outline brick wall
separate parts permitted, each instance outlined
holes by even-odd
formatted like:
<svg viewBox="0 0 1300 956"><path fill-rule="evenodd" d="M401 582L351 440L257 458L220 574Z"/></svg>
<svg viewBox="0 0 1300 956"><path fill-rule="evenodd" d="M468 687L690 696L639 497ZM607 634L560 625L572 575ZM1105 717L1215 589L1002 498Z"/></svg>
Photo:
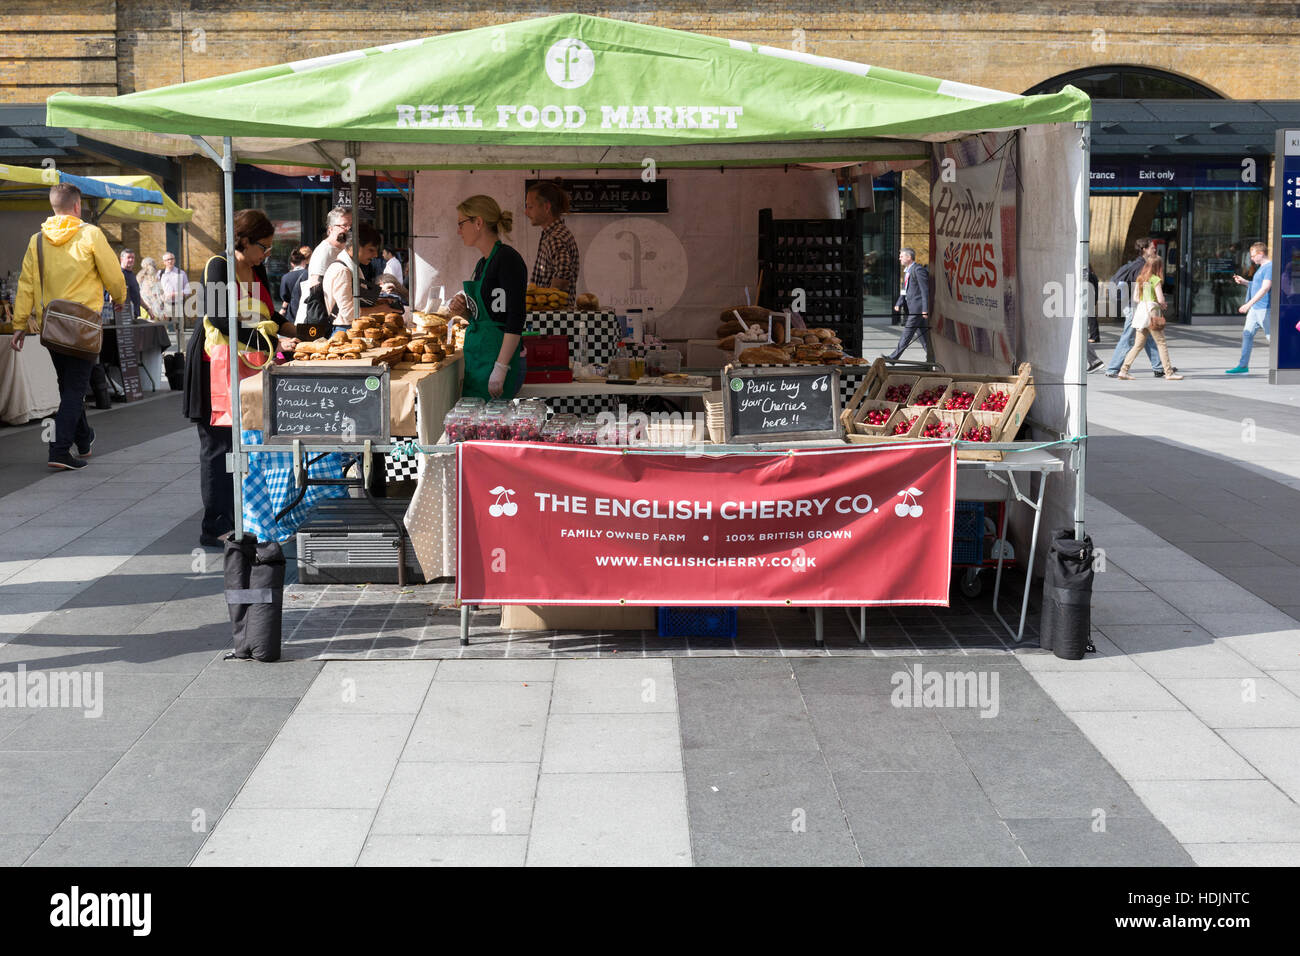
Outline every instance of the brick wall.
<svg viewBox="0 0 1300 956"><path fill-rule="evenodd" d="M653 5L624 0L598 10L604 16L785 47L1016 92L1070 70L1111 63L1155 67L1196 81L1232 99L1294 98L1293 71L1266 65L1300 62L1300 23L1294 3L1263 0L1235 5L1175 0L1067 0L1028 11L1022 0L955 0L903 7L890 0L778 0L717 5L703 13L695 0L663 0ZM468 0L455 4L393 0L376 9L355 10L311 2L192 0L6 0L0 22L0 103L34 103L61 89L98 96L132 92L309 57L548 14L591 11L591 5L574 0L517 3L506 12L495 2ZM192 275L221 243L219 176L210 161L186 161L182 203L196 209L182 256ZM903 240L928 261L928 231L922 222L927 191L922 174L904 176ZM145 254L159 255L163 244L163 227L147 224L137 239Z"/></svg>

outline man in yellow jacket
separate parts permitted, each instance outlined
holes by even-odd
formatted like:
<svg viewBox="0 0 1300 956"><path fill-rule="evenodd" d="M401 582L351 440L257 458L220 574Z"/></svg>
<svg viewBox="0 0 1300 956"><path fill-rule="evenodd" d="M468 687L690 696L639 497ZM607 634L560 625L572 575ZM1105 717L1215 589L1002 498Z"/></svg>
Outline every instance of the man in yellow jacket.
<svg viewBox="0 0 1300 956"><path fill-rule="evenodd" d="M50 202L54 213L30 241L24 258L15 299L13 349L21 352L27 331L39 331L43 303L56 299L70 299L98 313L102 308L105 289L117 305L126 298L126 283L119 264L103 232L98 227L81 221L81 192L71 184L57 184L50 189ZM55 419L55 439L50 444L48 464L53 469L74 470L85 467L95 436L85 417L84 400L94 361L51 352L60 389L60 404ZM36 243L44 242L44 283L42 287ZM72 454L74 442L79 456Z"/></svg>

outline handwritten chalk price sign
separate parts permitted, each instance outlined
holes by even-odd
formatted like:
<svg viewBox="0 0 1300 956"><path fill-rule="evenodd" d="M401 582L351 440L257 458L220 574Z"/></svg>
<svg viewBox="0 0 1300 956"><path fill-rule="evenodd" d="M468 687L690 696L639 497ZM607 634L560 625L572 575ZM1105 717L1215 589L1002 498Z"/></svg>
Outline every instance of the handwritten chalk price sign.
<svg viewBox="0 0 1300 956"><path fill-rule="evenodd" d="M346 366L335 368L270 367L263 400L264 442L268 444L287 444L296 439L352 444L371 440L377 442L388 442L390 393L388 367L382 366Z"/></svg>
<svg viewBox="0 0 1300 956"><path fill-rule="evenodd" d="M828 440L841 438L839 372L836 368L823 366L793 367L729 367L724 370L724 432L726 442L772 442L798 440Z"/></svg>

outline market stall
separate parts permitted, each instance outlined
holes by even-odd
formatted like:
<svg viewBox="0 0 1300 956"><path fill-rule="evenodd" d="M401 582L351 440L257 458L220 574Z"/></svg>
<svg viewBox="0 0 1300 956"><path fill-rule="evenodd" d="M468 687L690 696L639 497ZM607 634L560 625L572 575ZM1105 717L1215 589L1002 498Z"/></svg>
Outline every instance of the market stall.
<svg viewBox="0 0 1300 956"><path fill-rule="evenodd" d="M1022 228L998 239L992 254L1021 268L999 270L999 337L963 334L955 310L941 333L942 361L950 373L990 374L1031 362L1040 392L1034 435L1061 469L1034 464L1037 474L1059 471L1044 502L1041 485L1029 538L1040 538L1039 515L1082 532L1085 285L1074 283L1059 314L1048 314L1039 294L1049 276L1068 285L1086 251L1087 98L1071 88L1052 96L1024 97L795 52L580 15L563 15L418 40L111 98L56 96L49 101L49 122L97 137L169 154L205 153L224 169L229 220L234 162L423 170L458 183L472 171L475 188L512 170L581 170L639 176L733 176L742 191L758 183L766 206L797 193L795 174L812 177L830 166L860 174L938 163L952 149L971 167L991 148L1016 155L1021 199L1009 218ZM888 533L853 508L840 519L802 522L838 558L811 574L741 583L731 574L696 574L691 580L648 577L635 586L639 603L770 603L862 606L874 603L946 603L951 541L955 468L953 440L798 450L787 436L772 442L697 448L568 448L558 444L467 442L456 448L457 509L477 524L459 527L456 571L462 600L489 603L619 604L628 601L628 573L579 593L556 582L543 594L528 577L471 575L492 554L491 519L521 514L519 500L506 495L525 465L537 485L570 475L575 502L592 477L635 485L652 465L668 493L721 513L727 483L762 485L780 475L773 509L812 507L826 495L800 491L809 483L847 489L857 480L903 486ZM672 243L649 226L612 253L629 270L659 262L680 286L672 305L682 342L714 334L719 310L740 302L742 288L764 286L748 247L735 242L741 216L703 191L685 198L721 228L683 232L678 249L696 240L714 256L651 256ZM843 549L846 530L917 557L903 579L894 570L848 580L844 569L869 558L866 550ZM468 274L464 257L416 262L414 300ZM462 194L437 178L440 222L413 223L429 239L450 236L448 198ZM618 555L663 560L680 542L640 538L656 553ZM381 91L364 103L326 92L360 85ZM524 566L559 541L531 535ZM623 283L605 269L596 281L631 289L645 284L635 271ZM361 451L346 441L308 442L308 451ZM240 474L260 451L237 442L234 460ZM750 561L764 556L757 542L723 557ZM926 484L933 506L925 510L906 490ZM805 360L793 352L763 356L778 366ZM416 177L416 210L432 191ZM973 226L989 224L984 206L967 216ZM416 497L407 523L418 523L426 511ZM421 441L420 455L436 459L440 449ZM1006 460L995 468L972 461L963 468L1007 471ZM439 105L421 104L430 88L439 89ZM810 214L776 208L778 218ZM950 272L961 277L960 250Z"/></svg>

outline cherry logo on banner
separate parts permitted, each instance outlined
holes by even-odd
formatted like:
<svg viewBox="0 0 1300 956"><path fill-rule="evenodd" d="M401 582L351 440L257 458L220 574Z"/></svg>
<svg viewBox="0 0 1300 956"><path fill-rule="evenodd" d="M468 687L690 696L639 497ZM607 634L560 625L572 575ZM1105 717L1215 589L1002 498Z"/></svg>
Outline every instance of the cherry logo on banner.
<svg viewBox="0 0 1300 956"><path fill-rule="evenodd" d="M905 517L920 518L924 512L924 508L915 499L924 492L915 487L911 487L905 491L900 491L896 494L904 500L900 503L895 505L894 512L899 517Z"/></svg>
<svg viewBox="0 0 1300 956"><path fill-rule="evenodd" d="M510 496L515 494L514 490L499 485L488 492L497 496L495 501L489 506L488 511L492 517L513 516L518 513L518 504L510 500Z"/></svg>

